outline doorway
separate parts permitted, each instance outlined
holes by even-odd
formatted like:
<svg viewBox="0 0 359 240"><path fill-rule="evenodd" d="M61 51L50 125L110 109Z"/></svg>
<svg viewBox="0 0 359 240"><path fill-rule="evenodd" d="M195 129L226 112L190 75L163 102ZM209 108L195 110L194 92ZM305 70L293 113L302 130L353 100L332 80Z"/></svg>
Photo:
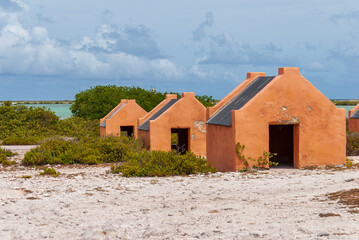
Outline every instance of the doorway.
<svg viewBox="0 0 359 240"><path fill-rule="evenodd" d="M189 128L172 128L171 131L171 149L176 151L181 154L185 154L189 149Z"/></svg>
<svg viewBox="0 0 359 240"><path fill-rule="evenodd" d="M269 125L269 152L272 154L276 153L276 156L273 156L270 160L278 163L278 167L287 167L294 168L294 130L293 125Z"/></svg>
<svg viewBox="0 0 359 240"><path fill-rule="evenodd" d="M121 135L122 136L129 136L127 137L133 136L134 128L134 126L122 126L120 127Z"/></svg>

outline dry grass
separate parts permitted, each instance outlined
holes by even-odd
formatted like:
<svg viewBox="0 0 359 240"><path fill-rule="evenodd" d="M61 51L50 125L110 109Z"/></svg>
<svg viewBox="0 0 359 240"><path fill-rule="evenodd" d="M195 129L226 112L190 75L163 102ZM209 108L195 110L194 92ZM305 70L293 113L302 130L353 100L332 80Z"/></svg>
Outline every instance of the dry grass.
<svg viewBox="0 0 359 240"><path fill-rule="evenodd" d="M340 214L332 213L320 213L319 216L323 218L329 217L342 216Z"/></svg>
<svg viewBox="0 0 359 240"><path fill-rule="evenodd" d="M359 211L359 190L358 188L354 188L356 189L345 190L327 194L326 195L327 198L332 201L338 201L338 203L342 204L352 209L348 211L352 213L358 213Z"/></svg>

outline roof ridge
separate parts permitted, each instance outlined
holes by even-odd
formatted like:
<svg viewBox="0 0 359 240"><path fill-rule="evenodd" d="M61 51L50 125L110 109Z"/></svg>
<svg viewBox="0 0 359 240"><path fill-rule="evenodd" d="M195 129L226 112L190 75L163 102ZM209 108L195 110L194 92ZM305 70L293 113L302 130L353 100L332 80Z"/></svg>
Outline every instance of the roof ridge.
<svg viewBox="0 0 359 240"><path fill-rule="evenodd" d="M181 99L170 99L164 106L157 111L148 119L142 124L138 127L139 130L143 130L148 131L149 129L149 121L157 119L159 117L170 108L178 101Z"/></svg>
<svg viewBox="0 0 359 240"><path fill-rule="evenodd" d="M207 122L209 124L221 125L226 126L232 126L232 116L231 114L232 110L239 110L245 105L255 96L277 76L264 76L262 77L258 77L253 81L239 93L234 97L225 105L214 114Z"/></svg>

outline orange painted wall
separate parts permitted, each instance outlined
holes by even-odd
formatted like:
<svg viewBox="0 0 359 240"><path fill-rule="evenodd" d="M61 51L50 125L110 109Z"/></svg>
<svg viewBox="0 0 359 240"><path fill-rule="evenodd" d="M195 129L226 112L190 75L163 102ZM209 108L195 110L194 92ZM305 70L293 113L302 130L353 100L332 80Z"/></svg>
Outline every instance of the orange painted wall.
<svg viewBox="0 0 359 240"><path fill-rule="evenodd" d="M294 166L297 168L302 168L306 166L316 165L341 164L345 163L346 151L345 110L336 108L334 104L328 99L300 74L298 68L280 68L278 76L274 79L261 91L239 110L232 111L232 127L217 126L218 130L207 125L208 135L217 142L222 142L222 145L234 146L235 143L239 142L245 146L244 155L256 159L262 155L263 151L269 151L269 124L294 124ZM240 160L236 155L230 154L222 156L213 154L213 151L207 151L207 159L221 171L235 171L243 166L237 164ZM233 131L234 139L225 137L232 134L227 134L223 137L222 131ZM235 149L227 149L226 151L235 153ZM208 138L208 149L211 144Z"/></svg>
<svg viewBox="0 0 359 240"><path fill-rule="evenodd" d="M236 158L235 145L234 132L232 127L228 127L222 126L217 125L207 124L207 160L211 166L215 167L219 171L228 171L236 169L236 162L234 161Z"/></svg>
<svg viewBox="0 0 359 240"><path fill-rule="evenodd" d="M138 119L138 126L142 125L142 124L150 118L159 110L164 106L172 99L177 99L177 95L175 94L166 94L165 99L154 108L151 111L141 118ZM138 134L139 138L143 141L145 147L149 149L151 149L151 145L150 136L151 129L148 130L150 131L139 130L138 128Z"/></svg>
<svg viewBox="0 0 359 240"><path fill-rule="evenodd" d="M122 99L120 103L109 113L105 117L100 120L100 124L101 123L106 120L106 127L100 127L100 136L111 135L117 136L121 134L120 130L121 126L134 126L134 137L137 137L138 131L137 132L138 122L138 118L142 117L148 113L138 105L135 100ZM116 114L109 119L107 119L110 115L118 109L123 103L126 103Z"/></svg>
<svg viewBox="0 0 359 240"><path fill-rule="evenodd" d="M152 150L156 150L171 151L171 128L189 128L189 151L199 155L206 156L206 127L205 123L206 117L206 109L195 97L194 93L182 93L182 98L155 120L151 120L149 124L149 131L139 130L139 134L145 145ZM151 116L145 116L147 119L154 114L154 111Z"/></svg>
<svg viewBox="0 0 359 240"><path fill-rule="evenodd" d="M356 112L358 109L359 111L359 104L357 104L350 112L349 110L348 126L349 130L355 132L359 133L359 119L355 118L350 118L350 116Z"/></svg>

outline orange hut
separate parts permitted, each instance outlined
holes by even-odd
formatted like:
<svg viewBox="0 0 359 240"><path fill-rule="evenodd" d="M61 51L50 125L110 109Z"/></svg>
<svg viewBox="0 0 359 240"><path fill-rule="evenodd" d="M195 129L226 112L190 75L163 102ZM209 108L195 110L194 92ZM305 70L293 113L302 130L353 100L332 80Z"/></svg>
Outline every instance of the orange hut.
<svg viewBox="0 0 359 240"><path fill-rule="evenodd" d="M138 120L139 125L138 130L139 137L143 140L145 146L152 150L157 150L170 151L172 148L181 152L189 151L199 155L205 156L206 152L206 132L205 127L206 113L206 109L195 97L194 93L190 92L184 92L181 99L177 99L177 95L171 94L167 94L165 99L144 117Z"/></svg>
<svg viewBox="0 0 359 240"><path fill-rule="evenodd" d="M278 154L273 161L279 162L279 166L288 166L298 168L315 165L341 164L345 163L346 155L346 114L344 109L339 109L326 97L301 75L298 68L287 67L278 69L278 76L267 76L263 73L247 73L247 79L213 107L207 108L207 160L216 168L221 171L234 171L245 167L243 160L239 159L236 150L236 143L246 146L242 154L247 158L258 159L264 151ZM250 165L257 164L251 160Z"/></svg>
<svg viewBox="0 0 359 240"><path fill-rule="evenodd" d="M111 135L124 135L137 137L137 119L147 114L147 112L138 105L135 100L122 99L120 103L102 119L100 119L100 136Z"/></svg>
<svg viewBox="0 0 359 240"><path fill-rule="evenodd" d="M350 112L349 110L348 122L348 126L349 130L355 132L359 133L359 102Z"/></svg>

